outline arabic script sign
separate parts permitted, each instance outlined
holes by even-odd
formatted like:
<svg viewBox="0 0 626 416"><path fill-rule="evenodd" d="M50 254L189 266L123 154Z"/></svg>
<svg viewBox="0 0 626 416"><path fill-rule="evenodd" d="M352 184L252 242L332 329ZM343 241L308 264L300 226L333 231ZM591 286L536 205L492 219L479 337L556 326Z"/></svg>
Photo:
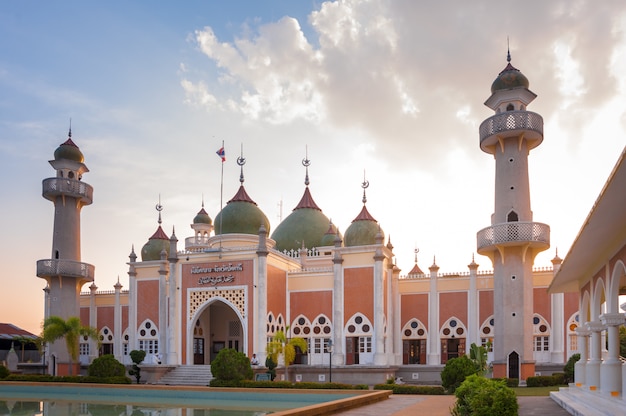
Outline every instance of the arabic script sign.
<svg viewBox="0 0 626 416"><path fill-rule="evenodd" d="M243 263L235 264L231 263L209 267L191 267L191 275L202 274L198 278L198 285L212 285L214 286L221 283L230 283L234 281L236 277L231 273L243 271Z"/></svg>

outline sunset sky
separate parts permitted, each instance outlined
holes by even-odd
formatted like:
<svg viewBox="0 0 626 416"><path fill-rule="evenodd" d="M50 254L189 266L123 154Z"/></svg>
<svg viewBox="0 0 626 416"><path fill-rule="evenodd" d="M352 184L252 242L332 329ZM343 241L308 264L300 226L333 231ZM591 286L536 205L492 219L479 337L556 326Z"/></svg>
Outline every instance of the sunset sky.
<svg viewBox="0 0 626 416"><path fill-rule="evenodd" d="M0 319L38 334L43 315L43 280L36 277L36 260L51 258L53 204L41 197L41 180L56 175L49 163L57 146L66 140L71 118L72 138L82 151L89 170L82 180L94 187L94 203L82 210L82 261L95 265L98 289L111 291L117 279L128 289L127 260L133 244L137 254L157 227L156 205L160 196L164 229L169 236L175 226L180 249L203 202L212 219L219 213L221 160L215 152L225 142L224 203L234 195L240 182L236 161L243 145L245 188L269 219L273 231L297 204L304 190L303 158L308 155L311 192L317 204L343 233L360 211L364 174L369 183L367 208L390 238L403 275L413 267L416 247L420 267L426 271L435 257L441 273L465 272L476 250L476 232L490 225L494 204L494 158L479 149L478 126L494 113L482 104L490 95L490 85L506 64L507 38L513 65L525 74L538 97L527 109L544 117L544 142L529 155L533 220L551 225L551 248L537 257L535 266L550 266L556 251L564 258L626 142L626 1L453 1L431 2L375 0L315 1L270 0L157 2L141 1L1 1L0 5L0 183L2 187L0 301ZM488 258L475 255L481 271L493 269Z"/></svg>

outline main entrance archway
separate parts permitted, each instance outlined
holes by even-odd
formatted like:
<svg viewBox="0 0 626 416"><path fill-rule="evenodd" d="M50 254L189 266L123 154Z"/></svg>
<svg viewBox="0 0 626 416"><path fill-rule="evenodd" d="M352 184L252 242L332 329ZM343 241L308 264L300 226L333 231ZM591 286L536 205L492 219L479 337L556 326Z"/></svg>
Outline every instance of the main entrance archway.
<svg viewBox="0 0 626 416"><path fill-rule="evenodd" d="M209 364L217 355L221 349L228 348L243 352L247 352L247 340L245 328L242 317L236 307L224 298L214 297L201 306L190 323L187 360L188 364L202 365Z"/></svg>

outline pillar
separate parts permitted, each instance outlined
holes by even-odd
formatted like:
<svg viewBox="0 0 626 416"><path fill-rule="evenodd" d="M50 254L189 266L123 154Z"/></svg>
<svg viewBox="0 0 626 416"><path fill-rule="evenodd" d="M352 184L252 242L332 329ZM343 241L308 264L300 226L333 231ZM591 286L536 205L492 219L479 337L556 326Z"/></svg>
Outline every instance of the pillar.
<svg viewBox="0 0 626 416"><path fill-rule="evenodd" d="M622 364L619 358L620 352L619 327L625 323L625 315L622 313L607 313L600 315L600 319L603 325L606 326L608 334L608 356L602 363L600 368L601 382L600 384L602 393L616 397L621 393L622 387L622 381L621 376L622 368Z"/></svg>
<svg viewBox="0 0 626 416"><path fill-rule="evenodd" d="M603 324L599 321L592 321L586 323L587 330L591 331L590 348L590 356L586 366L586 384L590 390L594 391L599 389L601 387L600 368L602 362L601 353L601 333L605 328Z"/></svg>

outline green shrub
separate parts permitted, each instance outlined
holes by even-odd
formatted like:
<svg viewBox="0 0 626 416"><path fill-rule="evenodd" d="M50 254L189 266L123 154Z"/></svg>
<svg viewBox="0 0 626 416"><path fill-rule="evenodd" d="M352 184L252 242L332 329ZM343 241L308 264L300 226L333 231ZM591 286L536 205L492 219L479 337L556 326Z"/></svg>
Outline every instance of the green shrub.
<svg viewBox="0 0 626 416"><path fill-rule="evenodd" d="M477 370L475 363L465 355L460 357L448 360L441 374L442 385L449 393L454 393L468 375L476 374Z"/></svg>
<svg viewBox="0 0 626 416"><path fill-rule="evenodd" d="M126 372L125 366L115 359L114 355L109 354L103 355L93 360L93 362L89 365L88 370L88 375L96 377L121 377L125 376Z"/></svg>
<svg viewBox="0 0 626 416"><path fill-rule="evenodd" d="M471 375L456 389L455 394L457 400L452 411L453 416L490 416L494 415L503 416L516 416L518 413L518 407L517 398L514 391L506 385L504 381L484 378L477 375Z"/></svg>
<svg viewBox="0 0 626 416"><path fill-rule="evenodd" d="M265 362L265 366L268 370L269 375L270 374L272 382L275 379L276 375L276 370L277 364L272 360L271 356L267 355Z"/></svg>
<svg viewBox="0 0 626 416"><path fill-rule="evenodd" d="M138 384L140 383L141 375L141 369L138 365L145 359L146 351L140 350L132 350L130 353L131 360L133 361L132 369L128 373L135 376L136 382Z"/></svg>
<svg viewBox="0 0 626 416"><path fill-rule="evenodd" d="M527 378L527 387L538 387L555 386L564 384L564 373L556 373L549 376L536 376Z"/></svg>
<svg viewBox="0 0 626 416"><path fill-rule="evenodd" d="M214 377L219 380L251 380L253 377L253 372L250 363L250 361L246 355L233 349L225 348L220 350L217 356L211 363L211 372Z"/></svg>
<svg viewBox="0 0 626 416"><path fill-rule="evenodd" d="M553 373L552 376L555 380L555 384L553 385L562 385L567 384L565 381L565 374L563 373Z"/></svg>
<svg viewBox="0 0 626 416"><path fill-rule="evenodd" d="M105 377L81 376L71 375L73 376L56 376L36 374L11 374L4 380L7 381L42 382L74 383L87 383L110 384L131 384L131 379L125 376Z"/></svg>
<svg viewBox="0 0 626 416"><path fill-rule="evenodd" d="M3 379L9 376L10 374L10 372L6 366L0 365L0 379Z"/></svg>
<svg viewBox="0 0 626 416"><path fill-rule="evenodd" d="M564 380L564 384L571 383L575 382L575 366L576 362L580 360L580 354L576 353L571 356L568 360L563 370L565 375Z"/></svg>
<svg viewBox="0 0 626 416"><path fill-rule="evenodd" d="M394 394L403 394L426 395L441 395L445 394L445 389L441 386L415 385L401 384L378 384L374 386L374 390L392 390Z"/></svg>

